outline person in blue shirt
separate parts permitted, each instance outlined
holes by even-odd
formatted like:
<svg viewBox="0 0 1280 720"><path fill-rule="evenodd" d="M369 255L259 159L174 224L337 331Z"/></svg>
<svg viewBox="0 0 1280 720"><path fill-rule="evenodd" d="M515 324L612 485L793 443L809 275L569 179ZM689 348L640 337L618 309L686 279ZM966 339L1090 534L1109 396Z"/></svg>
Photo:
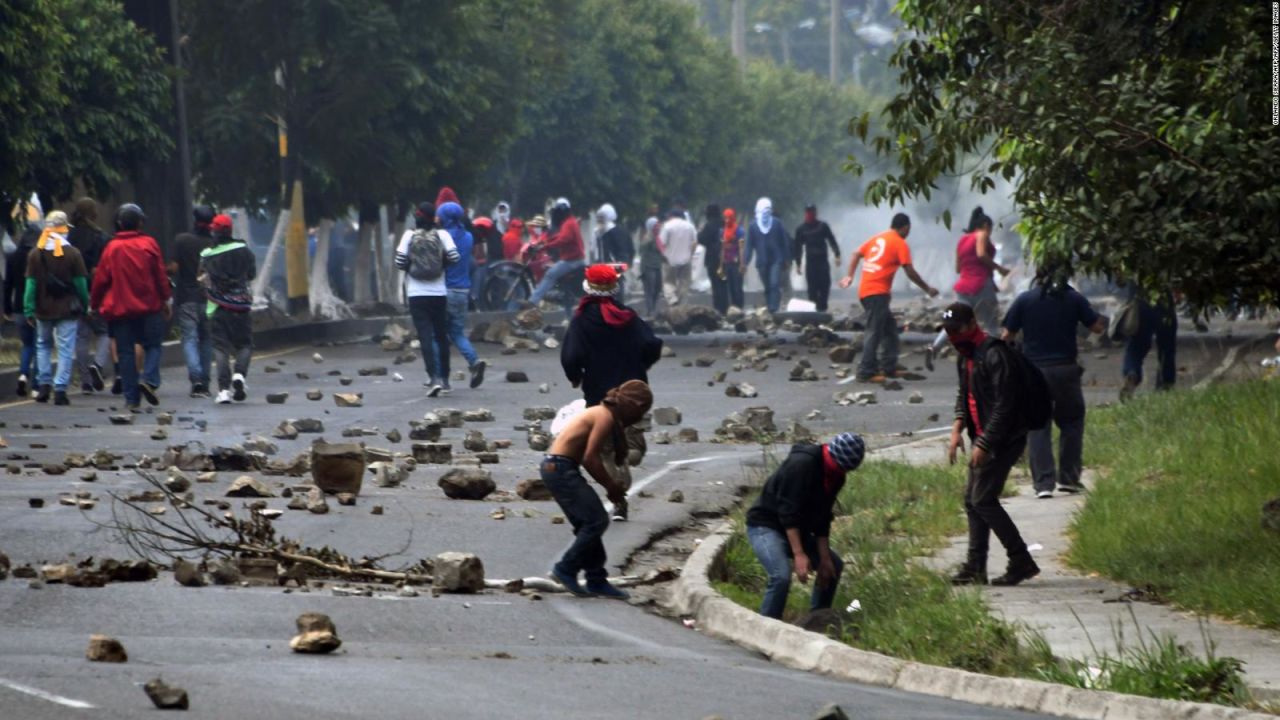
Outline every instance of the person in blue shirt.
<svg viewBox="0 0 1280 720"><path fill-rule="evenodd" d="M448 232L459 255L459 261L447 266L445 272L445 282L447 290L447 306L448 332L451 343L456 346L468 364L471 388L477 388L483 381L487 362L479 359L466 333L466 321L472 281L472 250L474 242L473 236L466 228L463 208L457 202L446 202L435 208L440 227ZM447 375L441 379L443 390L448 392L450 379Z"/></svg>
<svg viewBox="0 0 1280 720"><path fill-rule="evenodd" d="M1055 468L1050 425L1028 432L1028 446L1034 489L1040 499L1052 499L1055 483L1059 492L1078 493L1084 489L1081 482L1083 441L1086 411L1081 382L1083 368L1078 364L1077 327L1081 326L1098 335L1106 329L1107 320L1093 309L1088 300L1065 281L1054 267L1044 267L1039 270L1032 287L1014 300L1003 320L1002 339L1010 341L1021 332L1023 354L1041 370L1048 384L1053 405L1052 420L1060 431L1058 464Z"/></svg>
<svg viewBox="0 0 1280 720"><path fill-rule="evenodd" d="M757 270L764 288L767 309L771 313L777 313L780 307L782 288L788 262L791 255L790 244L781 223L775 220L771 200L764 196L757 201L754 221L749 225L746 235L744 266L750 264L755 256Z"/></svg>

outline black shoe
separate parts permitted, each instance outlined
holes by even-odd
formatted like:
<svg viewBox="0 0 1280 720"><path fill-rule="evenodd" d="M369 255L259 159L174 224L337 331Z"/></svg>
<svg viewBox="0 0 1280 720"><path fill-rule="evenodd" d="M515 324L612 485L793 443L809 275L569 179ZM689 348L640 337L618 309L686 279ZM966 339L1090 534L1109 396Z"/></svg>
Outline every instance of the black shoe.
<svg viewBox="0 0 1280 720"><path fill-rule="evenodd" d="M615 504L614 509L611 516L611 520L618 522L625 522L628 520L629 512L629 504L624 500L623 502Z"/></svg>
<svg viewBox="0 0 1280 720"><path fill-rule="evenodd" d="M986 571L977 569L967 566L963 566L956 574L951 577L951 583L958 586L979 585L984 585L988 584L988 580Z"/></svg>
<svg viewBox="0 0 1280 720"><path fill-rule="evenodd" d="M101 367L95 363L91 363L89 367L90 380L92 387L95 391L100 391L105 388L105 384Z"/></svg>
<svg viewBox="0 0 1280 720"><path fill-rule="evenodd" d="M35 397L35 401L41 403L46 403L49 399L52 393L52 385L41 385Z"/></svg>
<svg viewBox="0 0 1280 720"><path fill-rule="evenodd" d="M16 388L16 395L22 397L26 397L28 393L28 377L24 374L20 374L17 381Z"/></svg>
<svg viewBox="0 0 1280 720"><path fill-rule="evenodd" d="M70 405L69 398L65 390L59 390L54 393L54 405L59 406L66 406Z"/></svg>
<svg viewBox="0 0 1280 720"><path fill-rule="evenodd" d="M122 386L122 379L117 376L113 381L111 388L111 393L114 395L121 395L123 391Z"/></svg>
<svg viewBox="0 0 1280 720"><path fill-rule="evenodd" d="M202 383L197 383L192 385L189 397L197 399L208 399L212 396L207 385Z"/></svg>
<svg viewBox="0 0 1280 720"><path fill-rule="evenodd" d="M91 395L95 392L94 388L92 384L88 382L84 382L81 387L81 391L83 395Z"/></svg>
<svg viewBox="0 0 1280 720"><path fill-rule="evenodd" d="M1028 557L1025 561L1011 562L1005 574L991 580L991 586L1015 586L1026 580L1036 577L1040 572L1038 565Z"/></svg>
<svg viewBox="0 0 1280 720"><path fill-rule="evenodd" d="M139 383L139 391L148 404L154 406L158 405L158 398L155 387L147 383Z"/></svg>
<svg viewBox="0 0 1280 720"><path fill-rule="evenodd" d="M483 382L487 365L485 361L481 360L476 360L478 361L469 368L470 376L470 388L474 389L480 386Z"/></svg>
<svg viewBox="0 0 1280 720"><path fill-rule="evenodd" d="M1059 484L1057 488L1058 492L1070 494L1077 494L1085 492L1085 487L1081 484Z"/></svg>

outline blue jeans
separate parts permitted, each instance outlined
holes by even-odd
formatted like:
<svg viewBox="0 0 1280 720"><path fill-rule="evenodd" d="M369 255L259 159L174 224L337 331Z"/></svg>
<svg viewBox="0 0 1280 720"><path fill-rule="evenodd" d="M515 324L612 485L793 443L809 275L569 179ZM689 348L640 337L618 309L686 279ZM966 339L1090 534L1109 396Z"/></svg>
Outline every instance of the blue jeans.
<svg viewBox="0 0 1280 720"><path fill-rule="evenodd" d="M609 516L596 492L588 485L576 462L563 456L546 455L540 466L541 477L573 528L575 539L554 567L557 572L572 577L583 571L588 582L603 581L607 578L606 564L607 556L602 537L609 525Z"/></svg>
<svg viewBox="0 0 1280 720"><path fill-rule="evenodd" d="M862 354L857 374L861 377L870 377L880 371L887 375L896 374L899 352L899 334L897 326L890 309L890 294L880 294L862 298L861 303L866 314L865 322L866 330Z"/></svg>
<svg viewBox="0 0 1280 720"><path fill-rule="evenodd" d="M176 318L181 334L183 351L188 373L189 380L192 385L208 385L210 378L210 372L213 348L209 328L205 301L181 303L176 309Z"/></svg>
<svg viewBox="0 0 1280 720"><path fill-rule="evenodd" d="M56 391L66 391L71 379L74 364L76 341L79 323L78 317L71 317L58 320L37 320L36 339L37 386L52 385ZM58 366L56 378L52 373L52 349L56 342L58 357Z"/></svg>
<svg viewBox="0 0 1280 720"><path fill-rule="evenodd" d="M783 532L766 526L747 526L748 539L758 559L766 572L768 579L760 610L761 615L781 620L791 585L792 561L788 539ZM820 587L815 576L810 606L812 610L830 608L834 600L836 590L844 565L843 560L832 550L831 557L835 570L835 578L826 587ZM811 562L811 570L816 573L820 560L815 536L802 534L804 550Z"/></svg>
<svg viewBox="0 0 1280 720"><path fill-rule="evenodd" d="M1172 308L1141 302L1139 314L1139 331L1127 341L1123 365L1124 377L1133 377L1140 386L1143 378L1143 363L1152 346L1153 334L1157 351L1158 373L1156 384L1157 389L1171 388L1175 383L1177 371L1176 362L1177 318Z"/></svg>
<svg viewBox="0 0 1280 720"><path fill-rule="evenodd" d="M757 269L764 288L767 309L771 313L776 313L780 309L783 263L776 262L765 265L757 265Z"/></svg>
<svg viewBox="0 0 1280 720"><path fill-rule="evenodd" d="M449 338L466 360L469 367L474 365L478 360L478 356L466 334L466 322L470 289L449 289L447 297L447 311ZM446 347L442 352L448 352Z"/></svg>
<svg viewBox="0 0 1280 720"><path fill-rule="evenodd" d="M167 328L167 324L161 312L110 321L111 334L116 340L119 366L118 371L121 378L123 392L127 405L134 406L140 403L139 378L135 357L135 344L143 346L144 360L141 381L158 388L161 382L160 367L162 344Z"/></svg>
<svg viewBox="0 0 1280 720"><path fill-rule="evenodd" d="M21 345L19 373L31 378L35 369L36 349L36 330L26 322L26 316L19 313L13 316L18 328Z"/></svg>
<svg viewBox="0 0 1280 720"><path fill-rule="evenodd" d="M582 269L586 266L584 260L573 260L569 261L560 261L550 266L528 300L536 306L542 299L562 278L571 273Z"/></svg>

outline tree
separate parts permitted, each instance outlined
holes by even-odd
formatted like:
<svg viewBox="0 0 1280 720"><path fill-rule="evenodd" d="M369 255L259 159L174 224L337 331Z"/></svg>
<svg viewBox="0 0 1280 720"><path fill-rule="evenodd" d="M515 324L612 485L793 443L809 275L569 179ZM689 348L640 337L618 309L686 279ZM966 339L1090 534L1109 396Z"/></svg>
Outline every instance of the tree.
<svg viewBox="0 0 1280 720"><path fill-rule="evenodd" d="M1154 298L1177 288L1198 308L1236 302L1280 305L1280 246L1274 235L1280 224L1280 137L1270 125L1267 5L1241 2L1203 3L1168 0L1116 3L1105 0L1060 0L1049 3L906 0L898 3L905 23L919 35L899 48L892 61L905 87L885 108L885 131L870 142L879 153L897 159L902 171L873 180L866 192L868 201L896 203L908 197L927 196L939 176L969 172L974 189L989 189L998 175L1015 181L1015 198L1033 259L1067 273L1080 272L1133 279ZM871 117L865 114L850 125L865 141Z"/></svg>
<svg viewBox="0 0 1280 720"><path fill-rule="evenodd" d="M9 109L0 114L0 192L17 196L33 190L54 201L70 198L78 182L100 195L129 174L135 157L144 153L169 153L172 145L160 121L170 109L169 78L165 76L163 58L151 37L138 30L115 0L49 0L41 2L0 1L0 94Z"/></svg>

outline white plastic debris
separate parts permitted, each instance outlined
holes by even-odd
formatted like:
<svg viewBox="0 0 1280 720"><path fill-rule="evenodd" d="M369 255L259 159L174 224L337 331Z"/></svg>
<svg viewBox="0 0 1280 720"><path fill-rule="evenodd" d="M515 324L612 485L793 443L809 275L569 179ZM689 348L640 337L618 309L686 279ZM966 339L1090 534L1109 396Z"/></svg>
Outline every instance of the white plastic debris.
<svg viewBox="0 0 1280 720"><path fill-rule="evenodd" d="M846 612L851 613L856 613L861 611L862 607L859 599L853 599L846 609Z"/></svg>
<svg viewBox="0 0 1280 720"><path fill-rule="evenodd" d="M1035 552L1040 551L1044 549L1042 544L1038 543L1032 543L1027 546L1028 552Z"/></svg>

